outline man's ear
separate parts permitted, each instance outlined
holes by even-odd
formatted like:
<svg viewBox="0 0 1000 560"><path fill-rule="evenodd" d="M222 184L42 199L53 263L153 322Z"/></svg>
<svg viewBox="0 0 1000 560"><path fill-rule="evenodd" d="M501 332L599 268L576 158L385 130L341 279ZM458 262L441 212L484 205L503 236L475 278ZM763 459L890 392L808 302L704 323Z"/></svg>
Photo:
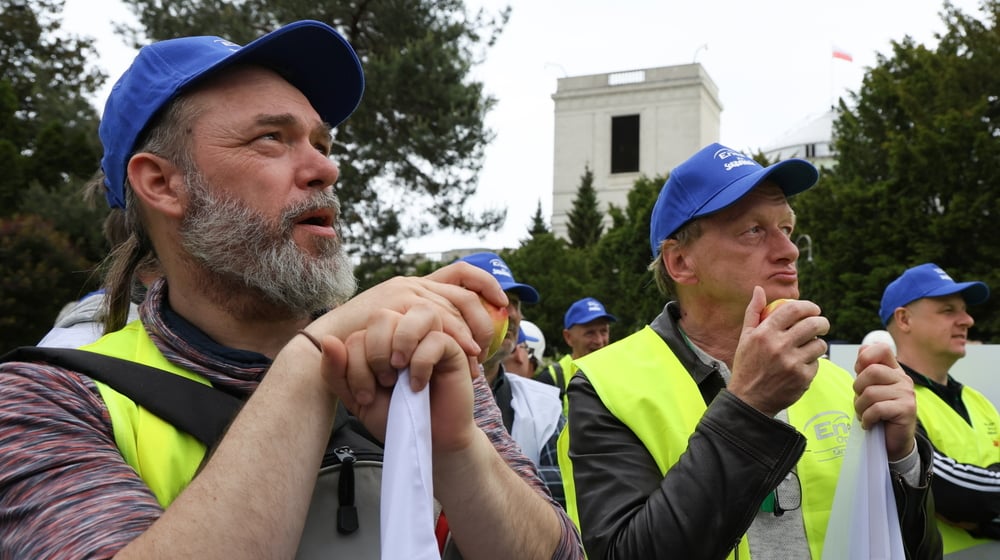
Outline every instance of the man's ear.
<svg viewBox="0 0 1000 560"><path fill-rule="evenodd" d="M183 214L185 191L183 191L184 173L176 165L164 158L145 151L132 156L128 162L127 171L130 183L137 197L141 199L146 206L162 214L176 218L180 218Z"/></svg>
<svg viewBox="0 0 1000 560"><path fill-rule="evenodd" d="M910 316L909 311L906 307L897 307L893 313L892 321L894 321L897 328L902 332L908 332L912 329L909 321Z"/></svg>
<svg viewBox="0 0 1000 560"><path fill-rule="evenodd" d="M661 257L667 273L677 284L694 284L698 280L689 255L674 239L668 239L664 241L661 250Z"/></svg>
<svg viewBox="0 0 1000 560"><path fill-rule="evenodd" d="M570 343L570 333L569 329L563 329L562 333L565 342L569 347Z"/></svg>

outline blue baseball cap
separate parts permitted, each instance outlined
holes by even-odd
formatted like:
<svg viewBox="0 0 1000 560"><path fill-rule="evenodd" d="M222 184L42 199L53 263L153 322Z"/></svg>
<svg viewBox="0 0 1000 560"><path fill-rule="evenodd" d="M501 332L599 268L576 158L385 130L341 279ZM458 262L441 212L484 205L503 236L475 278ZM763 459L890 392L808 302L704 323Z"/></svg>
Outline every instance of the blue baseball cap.
<svg viewBox="0 0 1000 560"><path fill-rule="evenodd" d="M603 304L594 298L588 297L574 302L567 311L564 317L564 328L568 329L577 324L586 324L598 319L604 318L612 322L617 321L616 317L607 312Z"/></svg>
<svg viewBox="0 0 1000 560"><path fill-rule="evenodd" d="M529 285L516 282L510 268L497 254L490 252L479 252L462 257L457 261L464 261L488 272L493 275L504 291L509 291L518 295L522 302L529 303L537 303L540 297L536 289Z"/></svg>
<svg viewBox="0 0 1000 560"><path fill-rule="evenodd" d="M966 304L973 305L983 303L989 298L990 292L988 286L979 281L957 283L941 268L933 263L925 263L908 269L886 287L880 303L879 316L884 326L888 325L896 309L907 305L921 298L945 296L961 292Z"/></svg>
<svg viewBox="0 0 1000 560"><path fill-rule="evenodd" d="M323 120L332 126L338 126L358 107L364 88L364 75L356 53L348 42L330 26L319 21L305 20L286 25L242 46L216 36L185 37L157 42L142 48L130 66L114 85L106 103L99 127L99 134L104 150L101 165L105 175L106 196L110 207L125 208L124 188L127 164L140 138L161 110L185 90L201 79L237 64L259 65L275 70L304 94Z"/></svg>
<svg viewBox="0 0 1000 560"><path fill-rule="evenodd" d="M651 214L650 239L653 256L659 254L660 245L690 220L722 210L737 201L765 179L773 180L788 197L810 188L818 180L818 170L809 162L802 159L789 159L764 167L740 151L714 143L705 147L673 169L660 192Z"/></svg>

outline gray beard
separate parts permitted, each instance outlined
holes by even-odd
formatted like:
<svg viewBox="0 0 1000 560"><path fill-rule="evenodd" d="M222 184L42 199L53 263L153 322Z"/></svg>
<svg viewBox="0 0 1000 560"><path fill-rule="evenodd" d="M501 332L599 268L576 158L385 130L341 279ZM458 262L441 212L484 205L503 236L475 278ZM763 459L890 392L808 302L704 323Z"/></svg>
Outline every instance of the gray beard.
<svg viewBox="0 0 1000 560"><path fill-rule="evenodd" d="M180 234L182 244L197 264L214 276L213 282L233 289L240 285L258 292L272 305L283 308L290 315L305 315L332 308L346 301L355 293L357 286L352 265L340 241L340 237L315 239L318 256L312 256L298 247L292 236L295 217L312 210L334 207L338 218L340 214L339 200L331 190L317 192L313 199L293 207L286 208L276 222L250 208L237 199L223 198L216 195L201 174L195 170L185 174L191 204L181 223Z"/></svg>

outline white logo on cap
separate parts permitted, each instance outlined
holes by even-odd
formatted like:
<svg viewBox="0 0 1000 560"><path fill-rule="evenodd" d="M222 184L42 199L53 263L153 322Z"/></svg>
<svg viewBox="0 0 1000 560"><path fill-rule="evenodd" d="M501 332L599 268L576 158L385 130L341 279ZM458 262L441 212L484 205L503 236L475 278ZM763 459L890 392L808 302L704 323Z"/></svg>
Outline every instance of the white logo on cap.
<svg viewBox="0 0 1000 560"><path fill-rule="evenodd" d="M729 171L738 167L749 165L754 166L759 165L754 161L746 157L743 153L726 148L724 148L716 151L713 157L720 160L725 160L731 158L738 158L734 161L724 163L724 170Z"/></svg>
<svg viewBox="0 0 1000 560"><path fill-rule="evenodd" d="M228 40L222 39L215 39L214 42L233 51L237 51L241 46Z"/></svg>
<svg viewBox="0 0 1000 560"><path fill-rule="evenodd" d="M724 148L716 151L713 157L722 160L727 159L730 157L738 157L742 158L745 157L742 153L737 151L726 148Z"/></svg>
<svg viewBox="0 0 1000 560"><path fill-rule="evenodd" d="M934 270L938 275L941 280L949 281L954 282L952 278L942 269L940 267L936 267Z"/></svg>
<svg viewBox="0 0 1000 560"><path fill-rule="evenodd" d="M595 301L591 301L587 303L588 309L588 311L603 312L603 308L602 308L601 304Z"/></svg>
<svg viewBox="0 0 1000 560"><path fill-rule="evenodd" d="M514 279L511 272L504 262L498 259L492 259L490 262L493 276L505 276Z"/></svg>

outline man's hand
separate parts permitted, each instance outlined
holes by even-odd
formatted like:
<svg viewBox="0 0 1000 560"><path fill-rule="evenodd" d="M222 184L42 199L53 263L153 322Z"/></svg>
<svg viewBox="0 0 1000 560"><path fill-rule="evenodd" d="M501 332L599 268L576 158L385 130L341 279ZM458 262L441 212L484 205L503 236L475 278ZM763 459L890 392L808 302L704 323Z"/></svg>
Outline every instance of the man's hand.
<svg viewBox="0 0 1000 560"><path fill-rule="evenodd" d="M727 389L749 405L772 417L798 400L808 388L818 369L818 360L827 350L826 344L820 337L829 331L829 323L815 303L802 300L788 301L776 309L763 322L760 317L766 302L763 288L755 287L752 298L746 310L741 337L733 361L732 376Z"/></svg>
<svg viewBox="0 0 1000 560"><path fill-rule="evenodd" d="M877 422L884 422L887 455L889 461L897 461L910 453L915 445L916 419L916 402L912 379L899 366L889 346L881 343L860 347L855 366L857 377L854 384L855 398L855 410L864 429L868 429Z"/></svg>
<svg viewBox="0 0 1000 560"><path fill-rule="evenodd" d="M314 335L331 334L344 341L354 332L367 329L374 316L385 311L405 314L416 306L427 306L440 320L440 329L456 340L470 360L470 368L485 353L493 333L493 320L480 302L480 296L488 302L498 307L506 307L508 301L506 295L491 274L467 263L459 262L440 269L425 277L397 277L386 281L363 292L314 321L307 329Z"/></svg>
<svg viewBox="0 0 1000 560"><path fill-rule="evenodd" d="M399 363L405 353L396 349L399 343L409 347L409 338L416 331L410 330L417 325L434 326L433 322L423 323L428 317L411 317L411 315L425 315L425 310L415 309L406 316L394 317L386 312L367 330L355 332L343 343L329 335L322 339L324 350L323 368L331 388L351 412L356 415L374 436L384 441L390 400L399 370L409 366L412 390L418 391L430 384L431 426L432 437L435 453L465 449L471 444L476 428L473 415L472 375L467 357L455 340L445 333L432 328L425 330L409 353L408 363ZM347 353L346 367L338 367L340 352Z"/></svg>

